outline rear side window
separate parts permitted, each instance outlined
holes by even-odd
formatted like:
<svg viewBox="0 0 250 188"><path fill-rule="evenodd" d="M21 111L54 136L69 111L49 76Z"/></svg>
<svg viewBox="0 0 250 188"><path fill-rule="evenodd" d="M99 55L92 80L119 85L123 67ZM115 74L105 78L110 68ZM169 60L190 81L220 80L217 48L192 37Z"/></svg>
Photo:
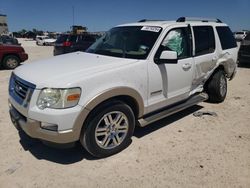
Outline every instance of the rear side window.
<svg viewBox="0 0 250 188"><path fill-rule="evenodd" d="M215 39L213 29L211 26L195 26L193 27L195 42L195 55L197 56L207 54L214 52L215 48Z"/></svg>
<svg viewBox="0 0 250 188"><path fill-rule="evenodd" d="M219 36L221 44L223 50L237 47L236 41L229 27L223 26L220 26L216 27L217 32Z"/></svg>

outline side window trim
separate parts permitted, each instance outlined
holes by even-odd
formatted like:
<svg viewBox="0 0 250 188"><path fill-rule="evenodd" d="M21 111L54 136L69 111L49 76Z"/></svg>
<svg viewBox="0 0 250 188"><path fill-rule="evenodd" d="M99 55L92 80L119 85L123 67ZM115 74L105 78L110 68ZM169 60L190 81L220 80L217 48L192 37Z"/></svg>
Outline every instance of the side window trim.
<svg viewBox="0 0 250 188"><path fill-rule="evenodd" d="M166 33L161 42L160 45L155 53L154 57L154 61L155 61L160 57L157 57L161 54L157 54L160 52L158 52L162 43L169 33L174 30L180 29L184 30L184 33L185 31L187 35L186 38L187 36L188 47L190 50L190 55L187 57L178 57L178 60L186 59L192 57L193 57L193 52L192 54L193 50L193 37L192 33L191 28L188 24L187 26L176 27L172 28ZM191 40L190 38L191 35Z"/></svg>

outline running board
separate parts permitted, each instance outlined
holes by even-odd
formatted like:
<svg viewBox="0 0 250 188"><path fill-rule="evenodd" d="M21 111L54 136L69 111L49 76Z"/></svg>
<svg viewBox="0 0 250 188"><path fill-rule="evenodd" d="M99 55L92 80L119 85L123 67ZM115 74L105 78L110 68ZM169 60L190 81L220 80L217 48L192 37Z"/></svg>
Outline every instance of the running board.
<svg viewBox="0 0 250 188"><path fill-rule="evenodd" d="M149 124L154 122L171 115L175 113L183 110L199 103L204 101L208 99L208 95L205 93L201 93L194 95L182 103L180 103L176 105L171 105L171 106L166 108L158 113L153 114L149 116L147 116L143 118L139 119L139 126L143 127Z"/></svg>

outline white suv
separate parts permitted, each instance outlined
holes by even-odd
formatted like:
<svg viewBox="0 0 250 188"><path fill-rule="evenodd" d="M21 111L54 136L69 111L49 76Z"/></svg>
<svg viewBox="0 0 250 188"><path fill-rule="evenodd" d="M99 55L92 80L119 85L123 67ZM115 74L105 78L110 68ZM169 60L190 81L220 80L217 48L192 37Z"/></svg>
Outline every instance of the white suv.
<svg viewBox="0 0 250 188"><path fill-rule="evenodd" d="M42 46L49 45L53 45L55 43L56 39L50 38L47 36L36 36L36 44L39 45L44 45Z"/></svg>
<svg viewBox="0 0 250 188"><path fill-rule="evenodd" d="M74 142L79 140L88 152L97 157L105 157L116 153L124 149L129 143L136 124L144 126L153 122L205 100L217 103L224 101L227 91L227 78L232 79L236 72L237 46L232 33L227 25L218 20L188 19L183 17L175 21L153 21L143 20L135 23L120 25L111 29L85 52L77 52L59 56L46 60L24 65L14 70L10 79L9 90L10 116L15 126L24 130L30 137L57 143L67 143Z"/></svg>

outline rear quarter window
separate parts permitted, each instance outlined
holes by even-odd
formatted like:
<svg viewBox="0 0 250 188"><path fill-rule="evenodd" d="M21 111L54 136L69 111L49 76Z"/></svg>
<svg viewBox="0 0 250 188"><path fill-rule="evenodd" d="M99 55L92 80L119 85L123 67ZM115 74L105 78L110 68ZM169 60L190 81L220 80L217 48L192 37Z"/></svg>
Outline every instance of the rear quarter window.
<svg viewBox="0 0 250 188"><path fill-rule="evenodd" d="M216 29L220 40L221 46L223 50L229 49L237 47L236 41L234 37L232 32L229 27L225 26L217 26Z"/></svg>

